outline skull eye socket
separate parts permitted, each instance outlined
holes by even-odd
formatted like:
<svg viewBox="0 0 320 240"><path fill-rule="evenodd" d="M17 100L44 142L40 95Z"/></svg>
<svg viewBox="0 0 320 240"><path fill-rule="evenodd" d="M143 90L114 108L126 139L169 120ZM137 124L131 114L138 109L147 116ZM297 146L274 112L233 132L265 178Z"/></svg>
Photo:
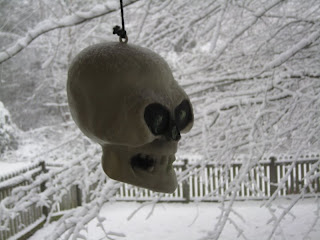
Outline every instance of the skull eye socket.
<svg viewBox="0 0 320 240"><path fill-rule="evenodd" d="M183 100L180 105L177 106L175 110L175 121L179 130L183 130L190 122L192 119L192 117L191 108L188 100Z"/></svg>
<svg viewBox="0 0 320 240"><path fill-rule="evenodd" d="M154 103L147 106L144 113L144 117L145 121L151 132L155 135L159 135L165 133L168 128L170 119L170 114L168 110L163 106L162 105L157 103Z"/></svg>

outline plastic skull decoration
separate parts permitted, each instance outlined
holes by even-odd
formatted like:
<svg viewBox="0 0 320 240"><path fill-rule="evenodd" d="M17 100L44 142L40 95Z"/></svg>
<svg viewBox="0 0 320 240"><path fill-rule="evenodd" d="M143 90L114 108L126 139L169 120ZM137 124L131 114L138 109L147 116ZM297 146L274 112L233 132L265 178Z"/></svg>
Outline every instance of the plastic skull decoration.
<svg viewBox="0 0 320 240"><path fill-rule="evenodd" d="M183 90L174 79L171 71L164 59L150 50L134 45L123 43L101 43L87 48L80 52L73 61L68 72L67 90L69 107L74 120L84 134L102 146L103 151L102 162L103 171L111 178L155 191L171 193L177 188L177 179L172 166L180 137L180 133L188 132L193 124L193 110L189 98Z"/></svg>

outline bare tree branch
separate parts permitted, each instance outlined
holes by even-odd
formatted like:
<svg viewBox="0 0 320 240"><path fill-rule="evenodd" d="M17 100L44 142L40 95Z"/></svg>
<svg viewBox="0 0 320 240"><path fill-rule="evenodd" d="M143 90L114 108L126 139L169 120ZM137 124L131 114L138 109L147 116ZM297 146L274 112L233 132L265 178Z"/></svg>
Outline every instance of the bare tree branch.
<svg viewBox="0 0 320 240"><path fill-rule="evenodd" d="M4 62L14 56L29 45L31 42L40 36L48 32L56 29L74 26L85 22L105 15L114 12L119 9L111 6L106 5L97 5L89 11L86 12L80 11L68 16L66 16L58 20L52 19L46 20L40 23L33 29L28 31L25 36L17 41L13 46L6 49L0 53L0 64ZM136 2L140 0L128 0L124 6L127 6Z"/></svg>
<svg viewBox="0 0 320 240"><path fill-rule="evenodd" d="M315 31L315 32L306 38L305 38L300 41L295 45L291 48L280 54L279 56L269 63L265 65L262 71L263 72L279 66L285 62L290 58L296 54L296 53L305 48L316 41L320 38L320 31Z"/></svg>

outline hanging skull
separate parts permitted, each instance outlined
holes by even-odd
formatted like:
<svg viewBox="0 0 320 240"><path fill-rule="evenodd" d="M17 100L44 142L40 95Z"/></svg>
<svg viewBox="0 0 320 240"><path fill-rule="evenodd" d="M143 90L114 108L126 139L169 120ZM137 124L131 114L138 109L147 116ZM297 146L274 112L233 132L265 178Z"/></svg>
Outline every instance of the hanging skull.
<svg viewBox="0 0 320 240"><path fill-rule="evenodd" d="M180 137L180 133L188 132L193 124L193 111L189 98L174 79L171 70L163 58L148 49L125 43L103 43L88 47L76 56L69 69L67 86L68 100L73 119L85 135L101 145L103 150L102 163L103 170L111 178L155 191L171 193L177 188L177 179L172 166Z"/></svg>

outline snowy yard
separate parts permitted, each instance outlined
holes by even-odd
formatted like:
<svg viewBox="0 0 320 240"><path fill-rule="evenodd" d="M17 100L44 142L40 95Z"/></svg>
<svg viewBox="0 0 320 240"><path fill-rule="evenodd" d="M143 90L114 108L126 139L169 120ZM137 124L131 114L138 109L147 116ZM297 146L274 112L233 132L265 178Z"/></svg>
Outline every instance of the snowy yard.
<svg viewBox="0 0 320 240"><path fill-rule="evenodd" d="M187 204L173 203L161 203L157 204L152 215L147 220L147 217L152 209L152 205L146 206L139 211L128 221L129 217L142 203L126 202L112 202L104 205L100 212L101 216L106 218L104 225L106 231L125 234L125 237L115 236L109 235L114 239L139 240L199 240L208 235L208 232L213 231L220 215L221 203L191 203ZM281 199L274 202L273 213L266 208L260 206L264 203L261 201L240 201L235 203L230 217L239 229L243 230L243 235L238 239L267 239L269 235L274 227L274 222L270 221L273 214L278 217L291 202L290 200ZM315 212L319 208L320 200L310 199L305 199L298 202L277 228L273 239L282 239L295 240L310 239L315 240L319 239L320 233L320 222L315 222ZM97 223L94 219L88 226L87 232L83 232L85 239L92 240L105 239L101 228L97 227ZM228 221L223 230L219 239L228 240L237 239L239 233L232 224ZM32 240L39 240L46 239L46 237L54 227L54 222L47 227L40 230L29 239ZM313 224L313 231L309 230Z"/></svg>

